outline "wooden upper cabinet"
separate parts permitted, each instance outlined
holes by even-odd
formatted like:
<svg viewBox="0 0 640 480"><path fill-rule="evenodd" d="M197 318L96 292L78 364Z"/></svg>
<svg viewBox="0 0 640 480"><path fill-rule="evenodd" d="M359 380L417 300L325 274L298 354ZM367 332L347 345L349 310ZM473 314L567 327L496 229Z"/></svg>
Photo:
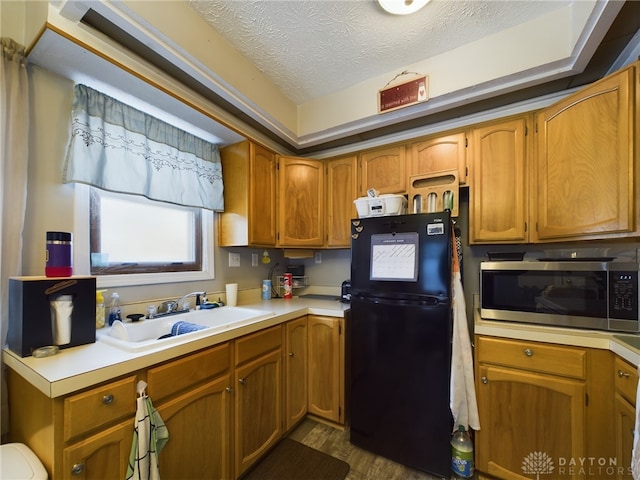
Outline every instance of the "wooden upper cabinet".
<svg viewBox="0 0 640 480"><path fill-rule="evenodd" d="M466 183L466 136L465 131L453 134L430 138L411 144L410 148L411 158L410 176L457 169L458 171L458 181L461 185Z"/></svg>
<svg viewBox="0 0 640 480"><path fill-rule="evenodd" d="M533 241L541 242L567 240L624 237L638 229L634 218L635 204L634 171L636 167L634 152L635 132L634 128L636 67L630 66L587 87L538 113L536 117L536 141L537 151L534 181L534 215L536 226L531 233Z"/></svg>
<svg viewBox="0 0 640 480"><path fill-rule="evenodd" d="M276 155L268 149L249 141L244 141L239 143L222 148L220 153L223 166L225 210L219 216L219 247L235 246L275 246L277 242L276 203L276 194L277 166Z"/></svg>
<svg viewBox="0 0 640 480"><path fill-rule="evenodd" d="M279 160L279 246L286 247L322 247L324 243L324 163L319 160L281 156Z"/></svg>
<svg viewBox="0 0 640 480"><path fill-rule="evenodd" d="M360 153L359 182L359 196L367 196L367 189L374 188L380 194L405 194L407 191L408 182L406 154L406 149L405 145L380 148Z"/></svg>
<svg viewBox="0 0 640 480"><path fill-rule="evenodd" d="M470 244L493 243L525 243L528 239L527 225L528 217L528 180L527 176L529 143L527 124L531 117L526 116L480 126L471 130L470 139L470 190L469 239Z"/></svg>
<svg viewBox="0 0 640 480"><path fill-rule="evenodd" d="M326 187L326 205L327 217L326 246L330 248L350 247L351 233L350 219L358 217L353 201L358 197L357 186L357 155L348 155L346 156L332 159L327 162Z"/></svg>

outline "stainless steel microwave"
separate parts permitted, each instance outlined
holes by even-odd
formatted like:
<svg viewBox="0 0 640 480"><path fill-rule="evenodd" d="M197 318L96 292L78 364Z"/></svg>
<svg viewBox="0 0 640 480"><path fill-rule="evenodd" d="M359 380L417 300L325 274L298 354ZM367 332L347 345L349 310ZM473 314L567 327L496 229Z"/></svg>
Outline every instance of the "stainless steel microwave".
<svg viewBox="0 0 640 480"><path fill-rule="evenodd" d="M480 291L481 317L487 319L589 329L631 332L640 332L638 299L639 295L639 263L606 261L609 259L594 259L589 261L582 260L570 261L504 261L482 262L480 268Z"/></svg>

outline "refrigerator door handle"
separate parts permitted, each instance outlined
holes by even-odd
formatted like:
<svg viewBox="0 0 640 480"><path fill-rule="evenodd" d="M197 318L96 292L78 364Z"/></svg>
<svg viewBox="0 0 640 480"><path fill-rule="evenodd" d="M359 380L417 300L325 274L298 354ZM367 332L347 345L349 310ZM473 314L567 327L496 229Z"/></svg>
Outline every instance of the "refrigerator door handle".
<svg viewBox="0 0 640 480"><path fill-rule="evenodd" d="M352 294L352 302L354 299L365 302L377 304L408 305L416 305L437 307L450 304L446 297L429 296L427 295L417 296L400 296L400 295L391 297L378 295L356 294Z"/></svg>

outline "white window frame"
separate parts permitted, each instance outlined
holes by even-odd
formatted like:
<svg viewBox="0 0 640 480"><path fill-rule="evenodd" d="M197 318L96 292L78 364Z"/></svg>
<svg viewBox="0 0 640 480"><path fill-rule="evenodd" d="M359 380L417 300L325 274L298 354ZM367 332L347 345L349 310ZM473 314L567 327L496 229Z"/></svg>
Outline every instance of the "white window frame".
<svg viewBox="0 0 640 480"><path fill-rule="evenodd" d="M211 280L215 279L214 270L214 211L202 209L201 213L202 233L202 271L105 275L96 276L97 288L103 288L160 284L194 281ZM91 275L90 270L90 186L82 184L74 184L75 193L73 253L74 275ZM161 231L156 232L136 232L136 234L149 235L161 235Z"/></svg>

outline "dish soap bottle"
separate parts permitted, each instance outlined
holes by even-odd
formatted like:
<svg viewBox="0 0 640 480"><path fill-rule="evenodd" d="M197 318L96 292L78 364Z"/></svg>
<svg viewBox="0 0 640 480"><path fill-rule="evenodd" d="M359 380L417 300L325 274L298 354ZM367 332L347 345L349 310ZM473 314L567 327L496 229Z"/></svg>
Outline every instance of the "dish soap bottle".
<svg viewBox="0 0 640 480"><path fill-rule="evenodd" d="M96 290L96 329L105 327L105 308L103 292L106 290Z"/></svg>
<svg viewBox="0 0 640 480"><path fill-rule="evenodd" d="M451 441L451 467L456 479L457 478L472 478L474 471L474 463L473 459L474 455L473 450L473 445L469 435L464 426L460 425L458 430L453 435Z"/></svg>
<svg viewBox="0 0 640 480"><path fill-rule="evenodd" d="M120 305L119 296L118 292L113 292L111 296L111 301L109 311L109 315L108 322L110 326L117 320L122 321Z"/></svg>

